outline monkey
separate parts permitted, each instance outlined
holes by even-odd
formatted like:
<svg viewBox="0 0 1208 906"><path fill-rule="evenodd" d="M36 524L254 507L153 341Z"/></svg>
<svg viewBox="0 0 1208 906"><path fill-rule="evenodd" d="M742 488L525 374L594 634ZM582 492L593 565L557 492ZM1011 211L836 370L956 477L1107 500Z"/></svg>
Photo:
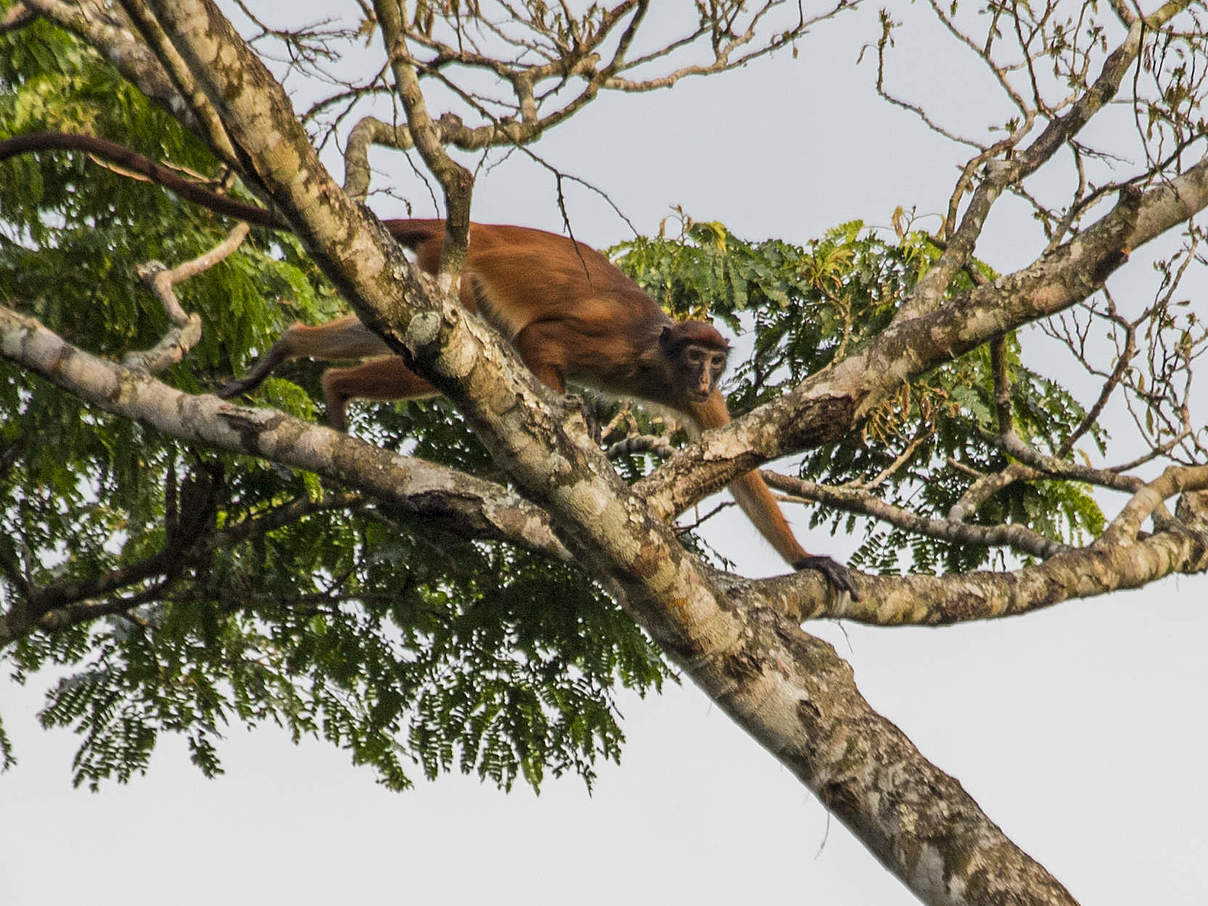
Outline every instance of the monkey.
<svg viewBox="0 0 1208 906"><path fill-rule="evenodd" d="M559 235L527 227L473 223L459 289L459 301L469 311L479 313L501 330L533 374L555 393L566 393L568 383L665 407L686 416L697 432L726 425L731 418L718 386L731 346L713 325L704 321L674 322L644 291L601 253L584 244ZM251 391L281 363L302 356L325 360L364 360L358 365L327 369L320 378L330 427L346 431L349 399L395 400L431 397L439 393L353 315L315 326L295 322L243 376L220 387L217 395L228 398ZM734 479L729 487L738 504L773 547L793 568L820 570L837 589L857 595L847 569L829 557L809 554L800 546L766 483L754 470ZM441 220L387 220L383 224L399 243L415 253L417 266L433 275L438 269L445 227Z"/></svg>
<svg viewBox="0 0 1208 906"><path fill-rule="evenodd" d="M565 237L526 227L471 224L469 247L459 289L461 305L484 316L503 332L532 373L550 389L565 394L567 381L666 407L685 415L698 431L725 426L731 418L717 386L729 354L729 344L711 324L703 321L676 322L600 252ZM251 391L280 363L302 355L327 360L364 360L356 366L326 369L321 381L331 427L346 431L349 399L414 399L438 395L436 388L414 372L376 335L351 315L316 326L293 324L244 376L220 386L217 395L228 398ZM258 226L289 230L289 225L276 212L221 195L117 143L89 135L45 132L24 134L0 141L0 161L25 152L57 149L83 151L118 164L212 210ZM836 589L859 598L847 568L828 556L809 554L800 546L764 480L754 471L736 477L728 486L737 502L761 533L793 568L819 570ZM415 252L418 266L431 275L437 273L445 223L438 220L391 220L384 223L397 242Z"/></svg>

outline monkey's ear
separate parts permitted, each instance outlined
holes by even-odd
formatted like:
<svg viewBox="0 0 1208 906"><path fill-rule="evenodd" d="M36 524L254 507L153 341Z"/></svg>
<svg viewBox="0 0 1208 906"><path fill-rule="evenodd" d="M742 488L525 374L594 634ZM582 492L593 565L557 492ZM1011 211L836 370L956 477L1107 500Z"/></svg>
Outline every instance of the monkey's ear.
<svg viewBox="0 0 1208 906"><path fill-rule="evenodd" d="M666 349L672 345L673 341L674 330L671 325L665 325L660 333L659 342L661 348Z"/></svg>

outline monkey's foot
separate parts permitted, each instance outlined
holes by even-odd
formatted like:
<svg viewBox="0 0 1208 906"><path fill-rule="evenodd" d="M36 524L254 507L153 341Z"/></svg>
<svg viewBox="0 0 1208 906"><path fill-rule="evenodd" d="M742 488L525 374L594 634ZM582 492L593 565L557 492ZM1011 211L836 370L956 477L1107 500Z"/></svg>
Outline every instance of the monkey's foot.
<svg viewBox="0 0 1208 906"><path fill-rule="evenodd" d="M860 596L853 583L852 574L847 567L828 556L818 556L810 555L799 559L793 565L796 570L811 569L821 572L832 586L838 590L848 592L854 602L860 600Z"/></svg>
<svg viewBox="0 0 1208 906"><path fill-rule="evenodd" d="M219 398L226 399L241 395L254 387L257 382L250 381L246 379L233 379L220 385L214 392Z"/></svg>

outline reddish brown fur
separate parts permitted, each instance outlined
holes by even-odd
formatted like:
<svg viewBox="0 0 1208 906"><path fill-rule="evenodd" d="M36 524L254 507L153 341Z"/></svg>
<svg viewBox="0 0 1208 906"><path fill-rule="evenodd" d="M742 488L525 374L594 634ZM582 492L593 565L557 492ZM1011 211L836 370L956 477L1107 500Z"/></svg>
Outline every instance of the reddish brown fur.
<svg viewBox="0 0 1208 906"><path fill-rule="evenodd" d="M545 385L564 393L568 381L669 406L689 416L700 429L720 427L731 421L725 403L716 386L730 345L710 323L695 321L675 323L632 281L596 250L558 235L525 227L473 224L458 297L466 307L488 318L514 345L523 361ZM399 399L433 395L434 388L411 370L376 336L351 315L313 328L296 323L244 377L225 386L219 394L229 396L249 390L285 359L306 355L322 359L369 358L360 365L327 370L322 380L332 426L344 429L346 403L350 398ZM791 565L807 560L842 588L852 588L842 567L827 558L813 558L799 545L766 484L755 471L736 478L730 486L737 501L765 537ZM385 225L400 243L414 250L419 267L432 274L437 271L445 227L439 220L393 220Z"/></svg>

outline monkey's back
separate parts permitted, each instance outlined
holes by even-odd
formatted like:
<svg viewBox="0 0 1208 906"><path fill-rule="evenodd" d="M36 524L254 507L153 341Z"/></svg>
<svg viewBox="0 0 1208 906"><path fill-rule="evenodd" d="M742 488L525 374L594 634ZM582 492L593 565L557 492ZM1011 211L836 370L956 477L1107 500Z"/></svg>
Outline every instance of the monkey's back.
<svg viewBox="0 0 1208 906"><path fill-rule="evenodd" d="M543 230L517 226L472 223L462 286L461 299L470 309L479 310L514 340L525 327L538 322L561 322L581 330L585 336L603 340L632 332L633 325L657 325L655 332L670 321L657 304L602 254L583 243ZM445 227L442 220L393 220L386 224L398 241L414 250L420 267L431 274L437 271Z"/></svg>

